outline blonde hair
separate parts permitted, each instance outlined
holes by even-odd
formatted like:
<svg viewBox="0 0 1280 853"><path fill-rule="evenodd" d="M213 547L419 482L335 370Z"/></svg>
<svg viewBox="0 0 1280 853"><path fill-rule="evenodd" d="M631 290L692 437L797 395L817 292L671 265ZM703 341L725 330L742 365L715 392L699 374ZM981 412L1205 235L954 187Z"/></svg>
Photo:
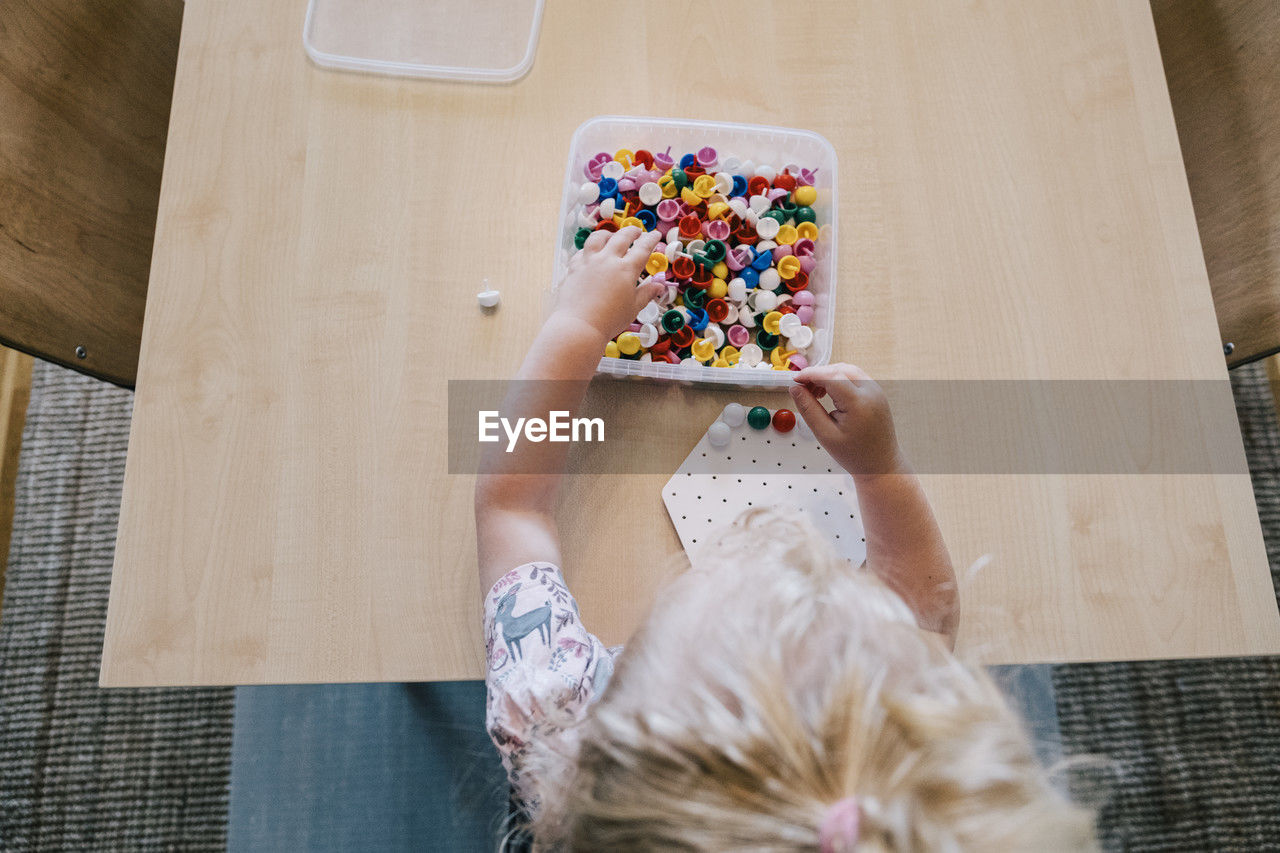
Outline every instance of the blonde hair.
<svg viewBox="0 0 1280 853"><path fill-rule="evenodd" d="M871 574L840 559L809 525L766 509L747 512L664 591L639 633L628 645L602 698L577 727L573 755L535 746L530 768L539 809L531 826L536 850L802 851L819 849L819 829L829 806L855 796L861 815L857 851L904 850L1075 850L1095 848L1091 813L1075 806L1053 788L1020 721L985 672L954 657L940 636L922 631L905 603Z"/></svg>

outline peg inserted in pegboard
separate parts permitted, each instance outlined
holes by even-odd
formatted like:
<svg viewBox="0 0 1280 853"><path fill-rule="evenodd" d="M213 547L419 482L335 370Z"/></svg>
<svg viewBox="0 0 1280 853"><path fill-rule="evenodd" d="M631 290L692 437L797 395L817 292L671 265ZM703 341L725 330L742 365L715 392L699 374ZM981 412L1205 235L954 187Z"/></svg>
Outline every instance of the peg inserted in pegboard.
<svg viewBox="0 0 1280 853"><path fill-rule="evenodd" d="M837 552L859 566L866 557L865 538L852 478L832 459L800 421L795 429L784 433L771 424L757 430L742 417L743 407L731 403L710 427L663 488L664 503L691 562L696 565L698 545L709 540L719 528L728 527L744 510L763 506L805 513L817 529L826 535Z"/></svg>

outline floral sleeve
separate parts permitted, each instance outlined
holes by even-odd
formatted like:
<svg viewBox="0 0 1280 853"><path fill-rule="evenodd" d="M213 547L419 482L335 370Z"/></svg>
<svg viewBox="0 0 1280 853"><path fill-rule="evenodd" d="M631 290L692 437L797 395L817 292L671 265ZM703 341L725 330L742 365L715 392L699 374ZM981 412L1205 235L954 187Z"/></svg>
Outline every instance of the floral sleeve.
<svg viewBox="0 0 1280 853"><path fill-rule="evenodd" d="M613 670L613 661L620 648L608 649L582 626L576 602L567 589L559 569L551 563L528 563L509 572L494 585L485 600L484 619L487 659L486 726L517 794L531 810L537 807L523 774L526 752L535 740L559 739L565 748L576 745L572 727L581 720L591 702L603 691Z"/></svg>

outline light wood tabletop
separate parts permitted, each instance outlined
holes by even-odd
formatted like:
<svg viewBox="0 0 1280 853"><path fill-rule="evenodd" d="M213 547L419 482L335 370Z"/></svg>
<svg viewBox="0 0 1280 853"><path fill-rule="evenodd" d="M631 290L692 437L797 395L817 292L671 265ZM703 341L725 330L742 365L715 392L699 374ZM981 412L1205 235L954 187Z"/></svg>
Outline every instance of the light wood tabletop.
<svg viewBox="0 0 1280 853"><path fill-rule="evenodd" d="M840 162L840 263L836 356L885 379L1228 380L1149 7L1134 0L970 4L925 2L649 3L606 8L590 0L549 2L532 73L512 86L490 86L385 78L322 70L308 62L300 37L306 2L189 2L184 16L102 667L103 685L472 679L484 674L470 476L448 473L446 379L511 376L544 311L569 137L585 118L620 112L811 128L834 143ZM1280 620L1233 412L1225 439L1235 470L1182 474L932 473L924 478L957 565L986 564L967 585L960 648L988 663L1280 653ZM664 474L569 477L561 513L566 573L588 625L610 643L624 641L645 611L679 544L659 496ZM692 447L727 395L674 387L637 395L633 384L600 379L591 390L627 420L653 420L676 448ZM503 292L499 310L482 315L474 299L484 277Z"/></svg>

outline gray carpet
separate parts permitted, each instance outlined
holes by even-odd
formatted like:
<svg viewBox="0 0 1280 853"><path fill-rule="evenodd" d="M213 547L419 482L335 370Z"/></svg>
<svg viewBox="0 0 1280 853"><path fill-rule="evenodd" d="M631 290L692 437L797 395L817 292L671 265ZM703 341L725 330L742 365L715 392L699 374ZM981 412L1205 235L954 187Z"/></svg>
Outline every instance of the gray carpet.
<svg viewBox="0 0 1280 853"><path fill-rule="evenodd" d="M130 395L56 367L37 366L22 453L10 570L0 625L0 850L219 849L226 843L232 730L232 690L101 691L96 681L129 417ZM1270 659L1061 666L1053 671L1064 752L1110 757L1102 777L1076 777L1077 790L1108 793L1099 818L1102 837L1111 850L1280 850L1280 662ZM1273 571L1280 566L1280 439L1264 374L1255 366L1234 372L1233 383Z"/></svg>
<svg viewBox="0 0 1280 853"><path fill-rule="evenodd" d="M7 851L168 850L218 850L224 847L232 728L232 690L100 690L97 681L131 409L131 393L37 361L19 466L13 537L0 628L0 849Z"/></svg>
<svg viewBox="0 0 1280 853"><path fill-rule="evenodd" d="M1107 850L1280 850L1280 658L1254 658L1055 666L1054 678L1063 750L1068 754L1105 756L1112 764L1101 772L1079 773L1074 781L1078 795L1104 797L1098 825ZM1280 589L1280 430L1263 366L1258 363L1232 371L1232 384L1274 583Z"/></svg>

